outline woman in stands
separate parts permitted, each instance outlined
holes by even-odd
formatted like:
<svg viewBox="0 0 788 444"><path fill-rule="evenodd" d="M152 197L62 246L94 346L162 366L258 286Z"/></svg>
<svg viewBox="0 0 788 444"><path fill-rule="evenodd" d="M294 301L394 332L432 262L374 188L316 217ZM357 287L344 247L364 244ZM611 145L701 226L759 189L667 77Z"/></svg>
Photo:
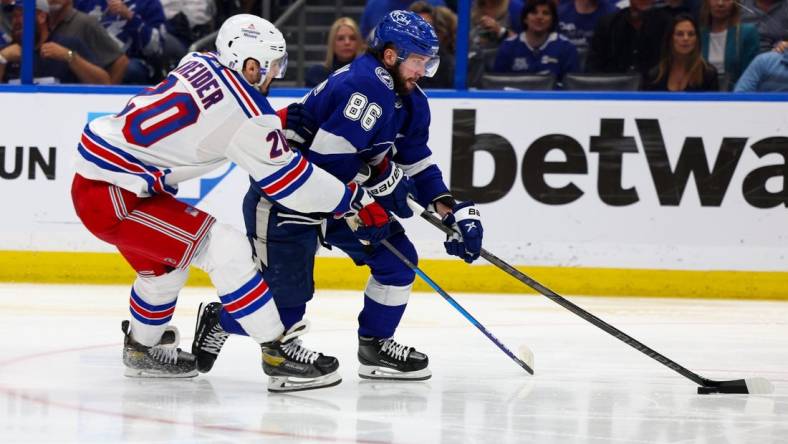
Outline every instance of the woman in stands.
<svg viewBox="0 0 788 444"><path fill-rule="evenodd" d="M310 88L316 86L328 78L329 75L337 69L353 61L357 55L361 54L364 50L363 41L357 24L352 18L346 17L341 17L334 22L331 27L328 35L326 57L323 64L311 66L305 73L305 85Z"/></svg>
<svg viewBox="0 0 788 444"><path fill-rule="evenodd" d="M704 0L701 8L700 19L700 38L703 57L716 68L718 72L727 81L721 86L723 90L729 90L759 51L759 35L755 25L749 23L745 24L741 23L741 5L734 0Z"/></svg>
<svg viewBox="0 0 788 444"><path fill-rule="evenodd" d="M705 61L701 55L700 39L698 35L698 26L694 19L688 14L681 13L674 18L671 26L664 40L659 64L648 72L643 83L644 90L681 92L718 91L719 87L716 68Z"/></svg>
<svg viewBox="0 0 788 444"><path fill-rule="evenodd" d="M521 15L524 31L518 35L504 41L499 48L495 61L493 71L500 73L522 73L549 74L555 77L559 84L565 73L578 71L578 57L576 48L567 38L557 33L557 12L554 0L531 0L523 10Z"/></svg>

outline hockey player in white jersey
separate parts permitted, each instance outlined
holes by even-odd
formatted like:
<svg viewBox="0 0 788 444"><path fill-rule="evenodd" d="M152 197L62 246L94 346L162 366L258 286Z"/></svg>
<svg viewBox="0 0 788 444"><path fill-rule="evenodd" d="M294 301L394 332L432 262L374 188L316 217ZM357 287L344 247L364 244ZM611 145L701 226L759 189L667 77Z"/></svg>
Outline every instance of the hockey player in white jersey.
<svg viewBox="0 0 788 444"><path fill-rule="evenodd" d="M125 339L123 357L127 377L191 377L197 375L194 356L179 349L177 329L169 325L179 291L185 284L190 264L208 272L225 310L262 348L262 367L269 376L269 391L301 390L339 384L336 359L303 349L298 338L308 330L308 322L301 322L284 331L267 284L253 262L251 248L244 233L217 222L211 215L175 199L178 183L195 178L231 160L248 172L267 199L295 211L361 218L365 226L358 237L372 240L388 233L388 214L363 188L345 184L314 165L296 151L290 149L282 133L280 119L257 88L266 86L276 77L283 77L287 62L286 45L281 33L269 22L253 15L237 15L226 20L216 38L217 53L187 55L163 82L133 97L119 114L99 118L87 124L81 137L72 193L75 210L87 229L99 238L114 245L137 273L130 295L131 320L122 322Z"/></svg>

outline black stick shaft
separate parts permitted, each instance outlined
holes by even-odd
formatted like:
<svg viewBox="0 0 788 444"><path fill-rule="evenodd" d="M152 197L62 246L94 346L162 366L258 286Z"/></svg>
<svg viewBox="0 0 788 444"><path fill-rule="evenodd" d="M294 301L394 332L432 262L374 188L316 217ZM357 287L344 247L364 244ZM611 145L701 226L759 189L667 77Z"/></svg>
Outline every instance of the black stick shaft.
<svg viewBox="0 0 788 444"><path fill-rule="evenodd" d="M700 385L707 386L717 386L720 382L705 378L691 371L647 346L566 299L523 273L484 249L481 249L481 256L488 261L544 296L630 346L674 371ZM453 234L453 230L445 225L433 214L421 208L420 216L447 234ZM414 202L410 204L416 209Z"/></svg>

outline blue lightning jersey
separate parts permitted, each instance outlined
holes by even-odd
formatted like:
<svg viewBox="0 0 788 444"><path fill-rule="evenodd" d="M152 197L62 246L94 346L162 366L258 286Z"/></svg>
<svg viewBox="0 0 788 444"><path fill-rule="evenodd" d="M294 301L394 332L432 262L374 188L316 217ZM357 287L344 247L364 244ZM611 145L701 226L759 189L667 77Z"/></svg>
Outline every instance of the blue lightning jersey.
<svg viewBox="0 0 788 444"><path fill-rule="evenodd" d="M382 65L371 55L364 55L330 75L328 79L313 89L304 99L305 108L321 123L308 153L310 161L331 173L345 183L353 180L363 163L376 165L391 150L396 136L396 126L394 80Z"/></svg>
<svg viewBox="0 0 788 444"><path fill-rule="evenodd" d="M75 8L96 18L108 32L119 44L127 55L134 57L158 56L162 54L165 17L161 4L158 0L124 0L124 4L133 12L132 18L128 20L112 14L107 11L107 0L74 0Z"/></svg>
<svg viewBox="0 0 788 444"><path fill-rule="evenodd" d="M414 180L417 190L417 199L421 205L425 207L439 197L451 195L444 182L440 169L434 164L431 151L428 146L429 128L431 117L427 96L419 87L414 92L400 98L396 105L397 109L397 131L393 158L392 160L400 166L406 174Z"/></svg>
<svg viewBox="0 0 788 444"><path fill-rule="evenodd" d="M578 71L578 59L577 50L567 38L554 32L549 35L544 43L539 48L532 48L528 44L523 33L502 42L499 48L494 65L494 71L504 73L527 73L550 74L554 76L560 81L566 73Z"/></svg>

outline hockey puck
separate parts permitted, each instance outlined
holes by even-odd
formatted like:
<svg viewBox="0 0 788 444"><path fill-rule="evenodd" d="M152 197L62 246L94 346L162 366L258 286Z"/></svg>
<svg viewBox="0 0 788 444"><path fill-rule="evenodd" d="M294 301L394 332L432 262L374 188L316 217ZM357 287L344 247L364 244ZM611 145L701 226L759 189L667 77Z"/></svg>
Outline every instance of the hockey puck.
<svg viewBox="0 0 788 444"><path fill-rule="evenodd" d="M715 387L707 387L701 386L697 388L697 394L703 395L708 394L720 393L719 392L719 388Z"/></svg>

